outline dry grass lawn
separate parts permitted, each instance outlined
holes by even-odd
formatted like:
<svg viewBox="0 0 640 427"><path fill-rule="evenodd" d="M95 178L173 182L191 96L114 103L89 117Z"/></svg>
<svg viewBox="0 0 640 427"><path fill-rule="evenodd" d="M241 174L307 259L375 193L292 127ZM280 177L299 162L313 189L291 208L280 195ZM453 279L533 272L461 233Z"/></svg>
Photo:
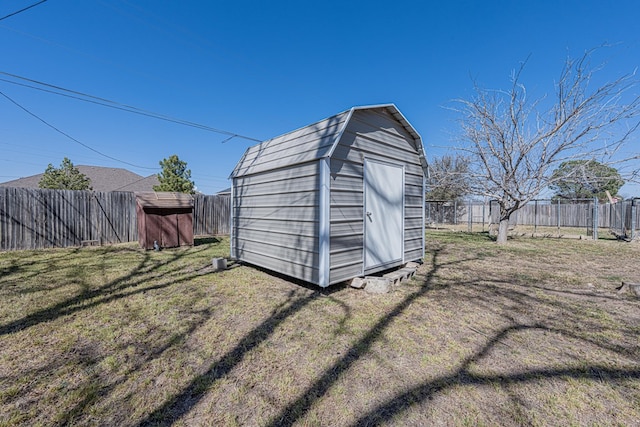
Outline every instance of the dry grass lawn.
<svg viewBox="0 0 640 427"><path fill-rule="evenodd" d="M425 262L416 278L388 295L374 295L340 285L324 291L241 265L216 274L210 267L211 257L228 255L228 240L207 239L192 248L145 252L132 245L108 247L0 253L0 425L68 425L357 426L380 425L637 425L640 418L640 299L614 291L622 280L640 282L640 245L618 242L519 238L500 248L484 234L428 232Z"/></svg>

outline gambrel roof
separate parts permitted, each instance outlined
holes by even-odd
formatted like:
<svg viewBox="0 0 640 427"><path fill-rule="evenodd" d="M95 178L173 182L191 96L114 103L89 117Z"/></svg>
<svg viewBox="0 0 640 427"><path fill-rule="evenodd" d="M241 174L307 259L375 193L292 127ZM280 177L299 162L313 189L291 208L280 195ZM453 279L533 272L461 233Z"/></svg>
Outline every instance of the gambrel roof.
<svg viewBox="0 0 640 427"><path fill-rule="evenodd" d="M354 107L350 109L323 120L293 131L273 138L248 148L232 172L230 178L234 178L268 171L309 162L325 157L331 157L347 126L357 110L376 109L385 110L395 118L412 138L426 177L427 175L427 165L421 137L401 113L394 104L384 104L380 105Z"/></svg>

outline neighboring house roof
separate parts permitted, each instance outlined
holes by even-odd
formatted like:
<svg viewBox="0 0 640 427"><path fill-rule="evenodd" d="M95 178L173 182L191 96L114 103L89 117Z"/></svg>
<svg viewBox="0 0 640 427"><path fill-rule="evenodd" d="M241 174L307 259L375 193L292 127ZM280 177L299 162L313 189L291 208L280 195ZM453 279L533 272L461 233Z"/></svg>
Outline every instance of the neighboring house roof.
<svg viewBox="0 0 640 427"><path fill-rule="evenodd" d="M153 191L153 185L160 185L156 174L145 177L122 168L117 168L79 165L75 167L91 180L91 186L93 190L102 192L117 191L133 192L138 191ZM35 175L1 183L0 186L7 187L35 188L39 188L39 182L44 174Z"/></svg>
<svg viewBox="0 0 640 427"><path fill-rule="evenodd" d="M398 121L413 140L426 177L427 174L427 165L422 140L420 136L394 104L377 105L354 107L348 110L318 122L271 139L254 146L248 148L236 166L231 174L231 178L253 174L313 161L325 157L331 157L355 111L370 109L379 109L391 115Z"/></svg>
<svg viewBox="0 0 640 427"><path fill-rule="evenodd" d="M147 191L153 191L154 186L161 185L156 175L154 174L140 179L117 189L112 191L142 192Z"/></svg>

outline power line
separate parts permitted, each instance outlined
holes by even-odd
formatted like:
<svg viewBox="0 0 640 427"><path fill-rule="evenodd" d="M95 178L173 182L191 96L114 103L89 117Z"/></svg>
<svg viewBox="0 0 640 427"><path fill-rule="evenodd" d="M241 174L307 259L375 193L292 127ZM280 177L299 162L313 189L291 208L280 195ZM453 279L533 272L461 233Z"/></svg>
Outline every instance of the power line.
<svg viewBox="0 0 640 427"><path fill-rule="evenodd" d="M236 133L181 119L150 111L104 98L73 90L13 74L1 71L0 74L32 83L51 89L44 88L0 78L0 80L5 82L70 98L111 108L129 112L174 123L229 136L223 141L223 143L235 138L239 138L256 142L262 142L261 140Z"/></svg>
<svg viewBox="0 0 640 427"><path fill-rule="evenodd" d="M47 1L48 0L42 0L40 1L35 3L31 5L19 10L4 16L0 18L0 21L16 15L27 10L39 5Z"/></svg>
<svg viewBox="0 0 640 427"><path fill-rule="evenodd" d="M4 92L0 91L0 95L1 95L28 114L35 118L50 128L76 143L104 157L136 168L153 170L157 170L160 168L152 168L138 165L130 163L108 155L103 153L80 141L49 123L17 102L7 95Z"/></svg>

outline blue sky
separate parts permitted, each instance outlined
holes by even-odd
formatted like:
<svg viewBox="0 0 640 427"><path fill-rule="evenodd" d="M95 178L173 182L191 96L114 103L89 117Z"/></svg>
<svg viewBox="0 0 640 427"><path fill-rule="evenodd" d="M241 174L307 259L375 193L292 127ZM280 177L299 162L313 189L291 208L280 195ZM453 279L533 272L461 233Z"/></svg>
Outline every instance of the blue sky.
<svg viewBox="0 0 640 427"><path fill-rule="evenodd" d="M455 114L445 108L452 99L472 96L472 79L489 88L507 88L511 71L529 57L523 80L532 95L550 94L566 56L580 56L585 50L606 43L614 45L600 52L595 60L607 64L599 74L603 81L634 71L640 64L640 2L634 1L321 1L269 1L50 0L0 22L0 72L8 73L261 140L293 130L358 105L395 103L424 139L427 158L445 153L457 131ZM256 142L238 138L222 143L228 136L79 101L0 81L0 90L29 111L85 145L127 164L100 155L50 128L0 96L0 182L43 172L49 162L57 166L66 155L76 164L123 167L145 176L157 172L159 160L174 153L187 162L199 191L210 194L229 186L227 177L246 148ZM37 0L1 0L0 17L33 4ZM637 187L625 186L622 195L638 195ZM1 74L1 79L27 83ZM637 139L629 146L640 151Z"/></svg>

